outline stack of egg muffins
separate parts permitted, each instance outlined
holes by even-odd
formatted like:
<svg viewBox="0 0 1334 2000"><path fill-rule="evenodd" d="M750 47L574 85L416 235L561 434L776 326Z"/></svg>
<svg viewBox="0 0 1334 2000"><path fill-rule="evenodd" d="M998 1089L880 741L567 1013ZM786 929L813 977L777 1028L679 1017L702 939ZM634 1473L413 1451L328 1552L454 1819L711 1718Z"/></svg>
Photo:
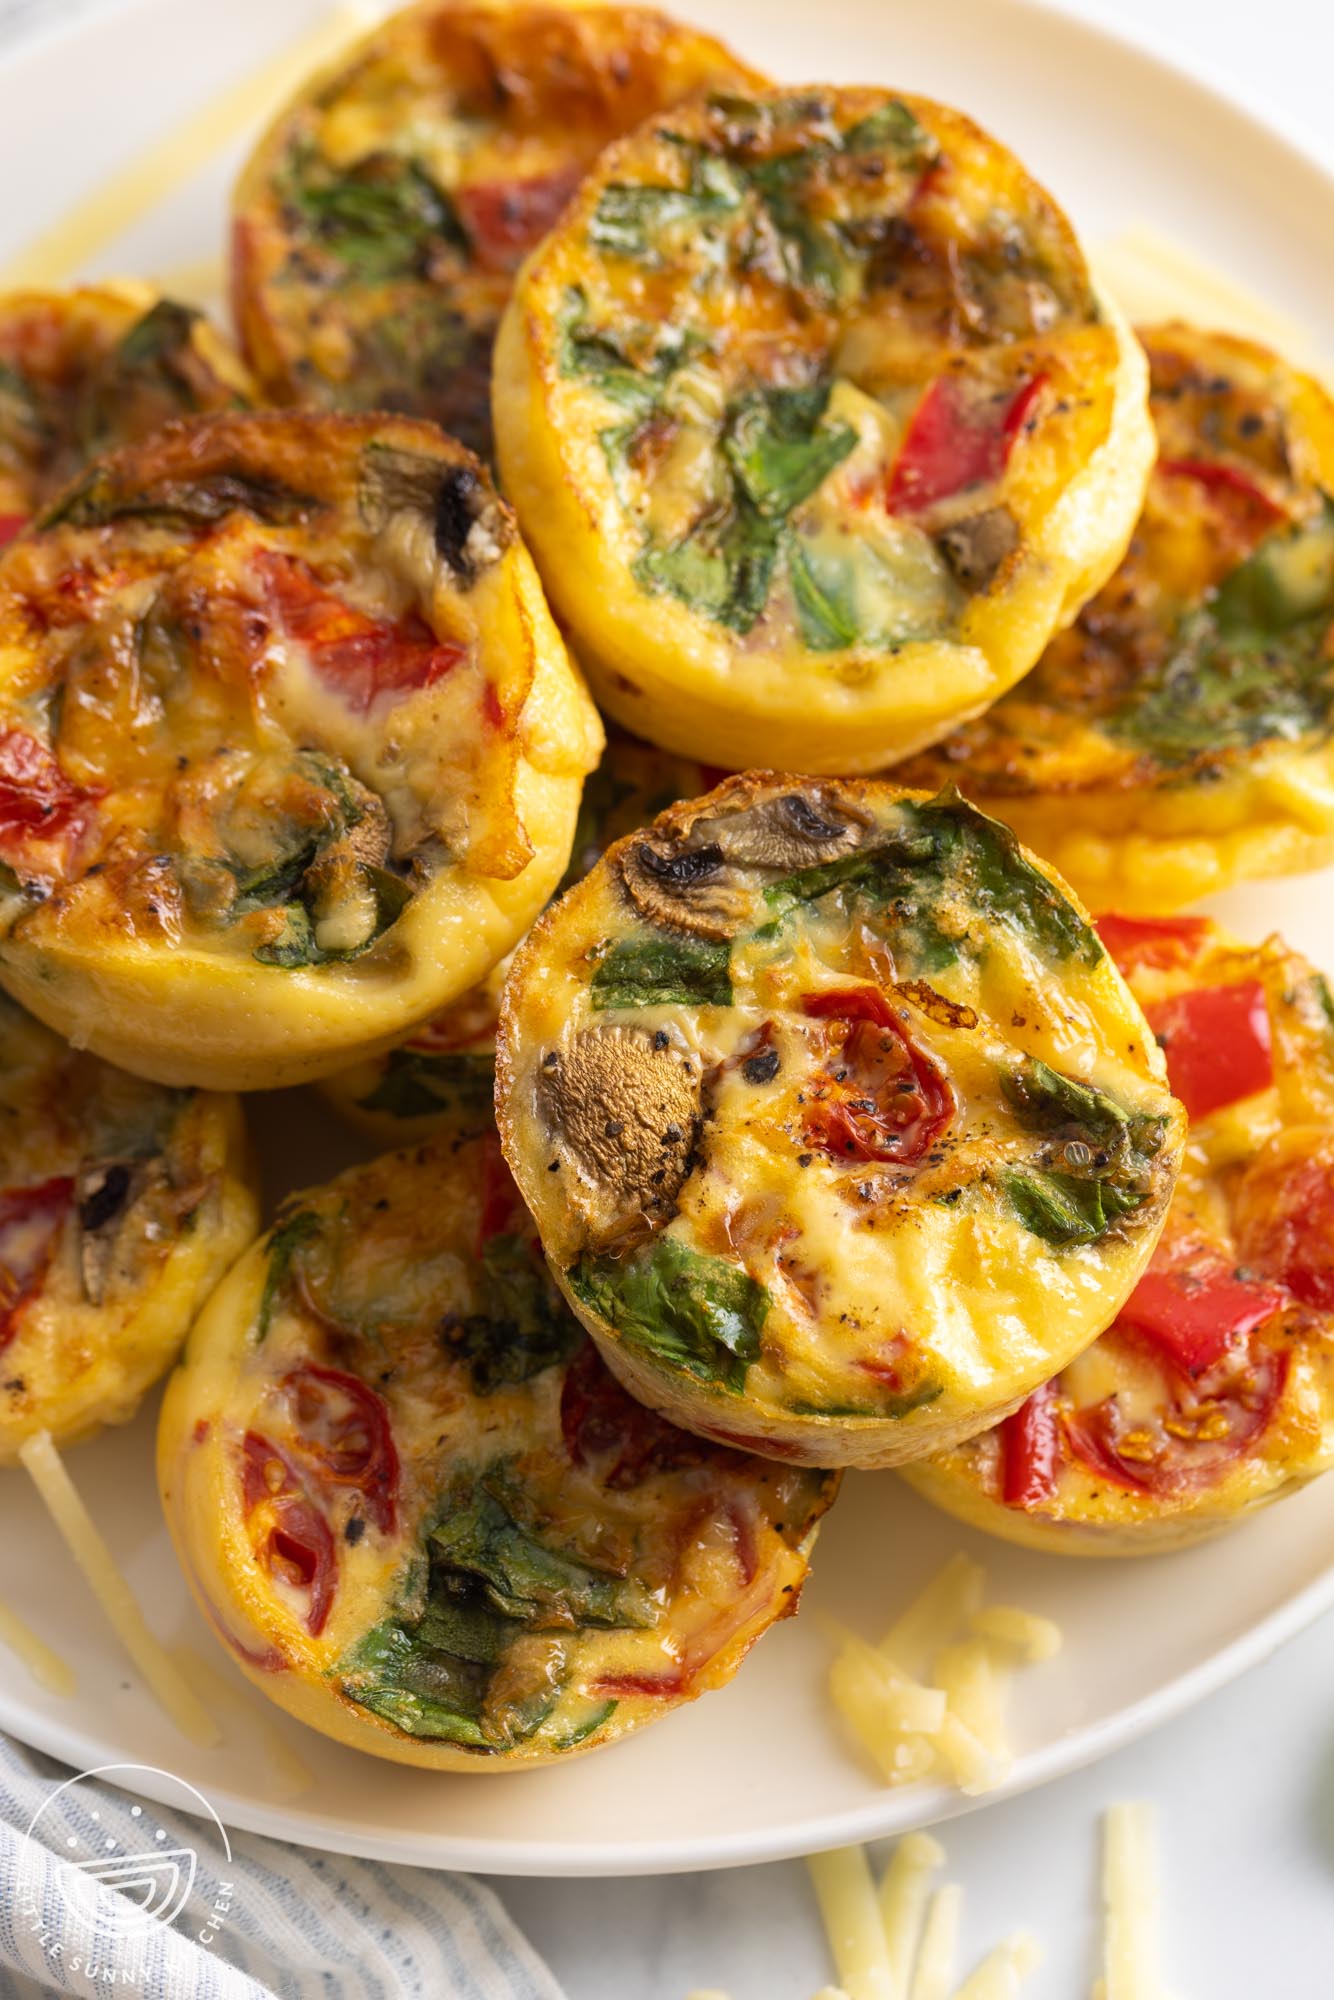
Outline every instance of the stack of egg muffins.
<svg viewBox="0 0 1334 2000"><path fill-rule="evenodd" d="M175 1548L209 1626L263 1693L326 1735L395 1761L449 1770L523 1769L609 1743L730 1678L757 1637L794 1610L843 1467L888 1468L973 1525L1053 1551L1128 1554L1186 1542L1311 1479L1334 1459L1334 1001L1323 977L1280 940L1240 941L1184 906L1233 882L1334 859L1334 406L1317 383L1256 344L1178 323L1134 331L1096 286L1069 220L1013 154L955 109L883 88L776 87L707 34L636 7L421 2L304 86L258 144L237 185L230 240L236 347L197 313L130 283L0 302L0 1463L42 1430L66 1444L128 1417L166 1369L158 1477ZM313 1084L368 1141L359 1164L262 1214L239 1093Z"/></svg>

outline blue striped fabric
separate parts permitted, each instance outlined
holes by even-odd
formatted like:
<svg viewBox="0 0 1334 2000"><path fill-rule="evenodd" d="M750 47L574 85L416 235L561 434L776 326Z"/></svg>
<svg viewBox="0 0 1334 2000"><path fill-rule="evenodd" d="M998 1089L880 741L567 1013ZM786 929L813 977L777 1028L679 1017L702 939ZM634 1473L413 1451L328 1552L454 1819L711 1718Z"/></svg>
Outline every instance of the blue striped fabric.
<svg viewBox="0 0 1334 2000"><path fill-rule="evenodd" d="M148 2000L474 2000L563 2000L561 1989L486 1887L466 1877L325 1855L247 1834L231 1834L231 1862L210 1849L195 1820L157 1805L138 1808L131 1794L86 1781L52 1803L52 1796L73 1773L52 1760L0 1736L0 2000L27 2000L39 1993L132 1994ZM74 1842L82 1853L95 1844L142 1851L146 1813L171 1848L195 1850L199 1861L189 1901L174 1924L141 1924L123 1935L126 1900L114 1889L79 1878L74 1896L62 1848ZM208 1949L195 1940L211 1908L230 1905ZM40 1808L40 1840L26 1837Z"/></svg>

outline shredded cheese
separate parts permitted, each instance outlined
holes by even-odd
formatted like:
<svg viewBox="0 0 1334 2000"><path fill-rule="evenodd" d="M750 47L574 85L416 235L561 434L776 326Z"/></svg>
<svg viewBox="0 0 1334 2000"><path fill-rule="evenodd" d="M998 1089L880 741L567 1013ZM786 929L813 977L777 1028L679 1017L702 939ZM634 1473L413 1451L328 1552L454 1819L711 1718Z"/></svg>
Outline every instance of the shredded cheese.
<svg viewBox="0 0 1334 2000"><path fill-rule="evenodd" d="M933 1877L944 1864L945 1854L938 1841L923 1833L911 1833L899 1841L881 1880L878 1899L892 1972L899 1992L907 1995L918 1950Z"/></svg>
<svg viewBox="0 0 1334 2000"><path fill-rule="evenodd" d="M77 1691L77 1678L68 1663L37 1635L16 1612L0 1602L0 1642L19 1658L40 1686L57 1696L70 1697Z"/></svg>
<svg viewBox="0 0 1334 2000"><path fill-rule="evenodd" d="M220 1731L211 1716L148 1627L136 1599L73 1484L48 1433L40 1432L26 1440L18 1453L52 1519L129 1656L173 1724L189 1739L204 1748L220 1742Z"/></svg>
<svg viewBox="0 0 1334 2000"><path fill-rule="evenodd" d="M1095 1990L1095 2000L1164 2000L1165 1988L1159 1953L1158 1864L1155 1821L1152 1806L1141 1802L1114 1804L1104 1816L1102 1886L1103 1912L1102 1978Z"/></svg>
<svg viewBox="0 0 1334 2000"><path fill-rule="evenodd" d="M1006 1770L1012 1760L1005 1731L1004 1703L1009 1677L986 1640L970 1639L944 1647L934 1663L933 1680L946 1694L950 1713L981 1743L995 1764Z"/></svg>
<svg viewBox="0 0 1334 2000"><path fill-rule="evenodd" d="M934 1893L929 1904L908 2000L949 2000L954 1986L957 1940L962 1911L963 1891L958 1884L947 1884Z"/></svg>
<svg viewBox="0 0 1334 2000"><path fill-rule="evenodd" d="M271 115L312 69L326 63L368 20L363 8L343 4L275 57L189 115L124 167L109 175L76 207L21 249L0 274L3 288L45 287L66 284L108 243L119 237L143 214L157 206L165 193L188 181L233 140Z"/></svg>
<svg viewBox="0 0 1334 2000"><path fill-rule="evenodd" d="M309 1793L315 1784L314 1773L285 1739L282 1728L188 1645L173 1646L170 1656L188 1683L206 1697L210 1707L236 1719L252 1739L258 1739L264 1749L266 1773L273 1796L283 1801Z"/></svg>
<svg viewBox="0 0 1334 2000"><path fill-rule="evenodd" d="M1037 1664L1054 1656L1061 1649L1062 1637L1059 1627L1050 1619L1014 1606L994 1605L984 1607L973 1614L969 1627L976 1636L1013 1651L1026 1663Z"/></svg>
<svg viewBox="0 0 1334 2000"><path fill-rule="evenodd" d="M882 1639L880 1649L885 1658L907 1674L922 1677L936 1655L981 1606L985 1575L980 1565L961 1553L951 1558L901 1614Z"/></svg>
<svg viewBox="0 0 1334 2000"><path fill-rule="evenodd" d="M954 1993L953 2000L1012 2000L1029 1974L1041 1963L1042 1953L1037 1941L1029 1932L1017 1932L994 1949Z"/></svg>
<svg viewBox="0 0 1334 2000"><path fill-rule="evenodd" d="M851 2000L902 2000L892 1972L870 1865L864 1847L851 1847L809 1857L808 1866L839 1981Z"/></svg>

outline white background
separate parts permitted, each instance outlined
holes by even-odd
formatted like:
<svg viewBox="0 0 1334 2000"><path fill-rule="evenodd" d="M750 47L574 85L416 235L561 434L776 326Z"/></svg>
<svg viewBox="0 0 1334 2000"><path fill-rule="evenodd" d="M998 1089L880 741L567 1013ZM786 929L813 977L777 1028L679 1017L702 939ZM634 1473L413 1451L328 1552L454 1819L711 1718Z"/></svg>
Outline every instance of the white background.
<svg viewBox="0 0 1334 2000"><path fill-rule="evenodd" d="M1261 1669L1131 1750L1029 1797L975 1814L941 1829L951 1877L965 1885L965 1962L970 1963L1001 1935L1022 1924L1037 1931L1047 1955L1024 2000L1085 2000L1097 1969L1097 1817L1115 1799L1150 1798L1159 1804L1165 1875L1165 1953L1173 2000L1330 2000L1334 1993L1334 1618L1328 1618ZM737 2000L807 2000L831 1975L803 1866L786 1864L704 1875L612 1882L499 1882L495 1885L575 2000L682 2000L693 1986L723 1987ZM1283 120L1334 169L1334 0L1125 0L1117 7L1065 0L1068 11L1144 33L1272 118ZM681 7L706 22L707 6Z"/></svg>

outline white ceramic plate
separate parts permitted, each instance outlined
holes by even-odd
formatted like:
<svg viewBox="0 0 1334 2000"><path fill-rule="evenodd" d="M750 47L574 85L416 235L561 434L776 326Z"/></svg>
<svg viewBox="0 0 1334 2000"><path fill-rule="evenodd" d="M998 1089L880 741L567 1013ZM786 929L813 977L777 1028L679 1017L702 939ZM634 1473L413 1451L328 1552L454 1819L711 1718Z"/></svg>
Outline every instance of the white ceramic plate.
<svg viewBox="0 0 1334 2000"><path fill-rule="evenodd" d="M968 1535L915 1499L891 1475L854 1475L823 1533L802 1617L769 1635L732 1686L600 1757L517 1779L419 1774L341 1749L285 1719L248 1691L218 1711L228 1733L223 1748L203 1754L182 1741L141 1691L21 1474L1 1473L0 1593L78 1667L79 1693L70 1701L41 1694L7 1655L0 1658L0 1726L81 1768L117 1761L163 1766L196 1784L230 1824L350 1853L504 1873L561 1875L654 1872L758 1861L902 1830L968 1807L958 1793L880 1790L840 1742L823 1696L827 1654L820 1612L872 1633L961 1541L985 1560L995 1595L1050 1613L1064 1627L1065 1652L1021 1683L1014 1721L1020 1754L1008 1789L1030 1787L1110 1750L1257 1662L1334 1600L1334 1479L1204 1549L1149 1561L1093 1564L1020 1552ZM1091 242L1146 219L1320 334L1334 324L1334 182L1276 135L1154 56L1020 0L827 0L823 7L775 7L770 0L711 0L693 11L779 77L887 82L957 102L1010 142L1065 203ZM125 0L0 63L0 123L9 151L0 262L152 141L300 34L327 11L313 0L228 0L227 7L180 6L177 0ZM191 1609L160 1520L152 1479L152 1411L78 1452L71 1467L161 1636L192 1646L244 1690ZM161 205L86 268L172 275L219 254L224 197L237 157L224 153L180 186L169 176ZM353 1145L315 1101L289 1094L254 1106L270 1192L326 1175L353 1156ZM1334 902L1329 875L1251 887L1218 902L1243 936L1281 927L1293 943L1334 968ZM309 1771L305 1789L275 1745L275 1730Z"/></svg>

